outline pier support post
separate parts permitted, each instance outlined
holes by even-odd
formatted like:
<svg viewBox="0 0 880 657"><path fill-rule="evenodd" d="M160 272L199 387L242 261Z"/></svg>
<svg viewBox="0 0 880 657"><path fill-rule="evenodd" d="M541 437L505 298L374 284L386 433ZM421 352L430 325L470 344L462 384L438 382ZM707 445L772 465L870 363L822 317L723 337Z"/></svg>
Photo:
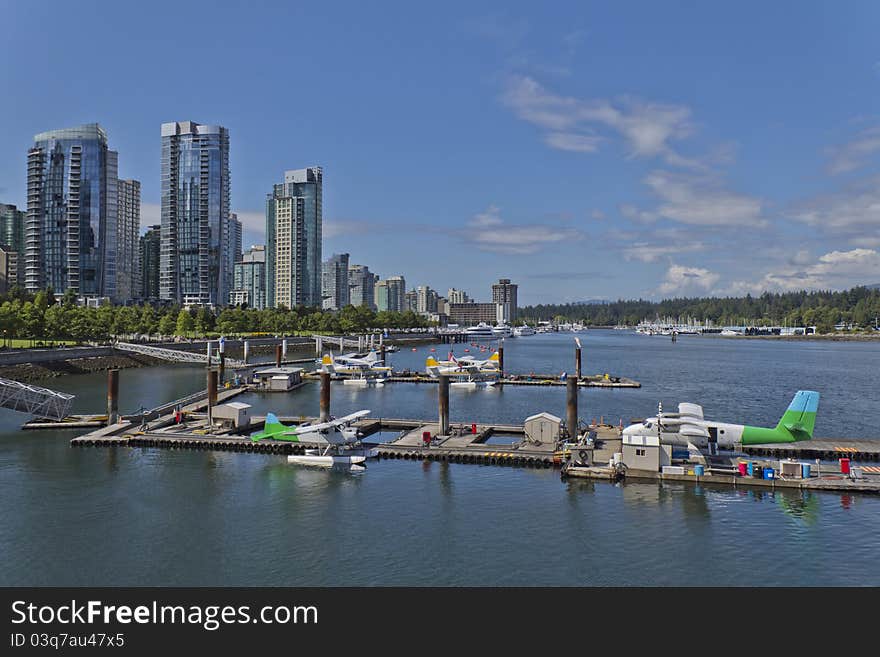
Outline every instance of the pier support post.
<svg viewBox="0 0 880 657"><path fill-rule="evenodd" d="M107 404L108 426L115 424L118 420L118 404L119 382L119 369L109 369L108 374Z"/></svg>
<svg viewBox="0 0 880 657"><path fill-rule="evenodd" d="M276 345L275 353L276 359L276 367L280 367L281 366L282 358L282 346L280 345Z"/></svg>
<svg viewBox="0 0 880 657"><path fill-rule="evenodd" d="M360 335L358 337L358 351L359 353L363 352L364 346L364 336Z"/></svg>
<svg viewBox="0 0 880 657"><path fill-rule="evenodd" d="M322 355L323 345L323 341L321 336L316 336L315 339L316 349L316 353L319 357L320 356Z"/></svg>
<svg viewBox="0 0 880 657"><path fill-rule="evenodd" d="M208 370L207 379L207 401L208 399L207 407L208 423L209 427L213 427L213 407L217 405L218 371L212 368Z"/></svg>
<svg viewBox="0 0 880 657"><path fill-rule="evenodd" d="M285 360L287 357L288 347L288 343L287 338L283 338L282 343L282 355Z"/></svg>
<svg viewBox="0 0 880 657"><path fill-rule="evenodd" d="M439 387L438 403L439 411L439 435L449 435L449 376L440 374L439 378Z"/></svg>
<svg viewBox="0 0 880 657"><path fill-rule="evenodd" d="M323 370L320 374L320 421L325 422L329 421L330 415L330 373Z"/></svg>
<svg viewBox="0 0 880 657"><path fill-rule="evenodd" d="M576 377L578 381L582 378L582 352L581 347L575 347L575 369Z"/></svg>
<svg viewBox="0 0 880 657"><path fill-rule="evenodd" d="M225 337L221 336L218 342L219 362L219 380L222 385L225 377Z"/></svg>
<svg viewBox="0 0 880 657"><path fill-rule="evenodd" d="M566 382L567 392L567 425L571 440L577 440L578 422L578 378L569 377Z"/></svg>
<svg viewBox="0 0 880 657"><path fill-rule="evenodd" d="M249 341L244 339L243 344L243 360L246 365L248 363L249 349Z"/></svg>
<svg viewBox="0 0 880 657"><path fill-rule="evenodd" d="M503 379L505 374L504 361L504 340L502 339L499 344L498 350L499 360L499 365L500 379Z"/></svg>
<svg viewBox="0 0 880 657"><path fill-rule="evenodd" d="M385 363L386 355L386 349L384 343L380 343L379 348L380 354L380 358L383 364L384 365L388 365Z"/></svg>
<svg viewBox="0 0 880 657"><path fill-rule="evenodd" d="M212 343L209 339L206 344L206 348L207 362L209 368L211 366L212 354Z"/></svg>

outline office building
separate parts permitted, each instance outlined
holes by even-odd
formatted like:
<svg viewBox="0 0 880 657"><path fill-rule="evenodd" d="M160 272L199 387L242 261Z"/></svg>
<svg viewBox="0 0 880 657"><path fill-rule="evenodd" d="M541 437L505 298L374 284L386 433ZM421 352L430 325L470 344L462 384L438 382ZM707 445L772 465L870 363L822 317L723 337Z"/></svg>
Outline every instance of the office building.
<svg viewBox="0 0 880 657"><path fill-rule="evenodd" d="M367 266L355 264L349 265L349 276L350 304L354 306L364 306L372 310L376 310L375 298L375 284L378 277L370 271Z"/></svg>
<svg viewBox="0 0 880 657"><path fill-rule="evenodd" d="M34 293L49 286L58 294L71 290L84 297L116 297L117 197L118 154L108 148L107 134L98 124L88 124L72 128L49 131L35 135L34 146L28 152L27 192L28 203L24 240L24 283L27 290Z"/></svg>
<svg viewBox="0 0 880 657"><path fill-rule="evenodd" d="M229 301L230 305L239 306L245 303L249 308L262 309L266 308L266 246L258 245L250 248L234 266L234 282Z"/></svg>
<svg viewBox="0 0 880 657"><path fill-rule="evenodd" d="M344 254L335 254L329 259L323 263L322 272L323 303L322 307L327 310L339 310L350 304L349 289L349 254Z"/></svg>
<svg viewBox="0 0 880 657"><path fill-rule="evenodd" d="M274 185L272 194L267 196L266 215L266 252L267 304L271 307L284 306L291 308L301 305L322 308L322 167L311 167L303 169L285 171L283 183Z"/></svg>
<svg viewBox="0 0 880 657"><path fill-rule="evenodd" d="M154 301L159 299L160 281L160 263L161 225L152 225L139 240L140 291L139 295L141 299Z"/></svg>
<svg viewBox="0 0 880 657"><path fill-rule="evenodd" d="M117 246L116 257L117 267L116 302L123 303L140 298L142 289L140 266L139 231L140 227L140 182L136 180L126 180L120 179L118 183L117 220Z"/></svg>
<svg viewBox="0 0 880 657"><path fill-rule="evenodd" d="M498 320L510 323L516 321L517 305L517 294L518 286L511 283L510 279L500 279L498 283L492 285L492 302L503 306L503 320Z"/></svg>
<svg viewBox="0 0 880 657"><path fill-rule="evenodd" d="M415 289L414 289L407 292L405 292L404 299L403 311L408 311L417 312L418 304L418 295Z"/></svg>
<svg viewBox="0 0 880 657"><path fill-rule="evenodd" d="M469 326L484 322L488 324L495 324L504 321L504 308L502 304L490 303L480 303L471 302L467 303L448 303L448 322L464 326Z"/></svg>
<svg viewBox="0 0 880 657"><path fill-rule="evenodd" d="M161 211L160 298L187 305L218 305L227 303L230 282L229 210L230 188L229 157L229 134L226 128L186 121L161 124L162 153L161 158Z"/></svg>

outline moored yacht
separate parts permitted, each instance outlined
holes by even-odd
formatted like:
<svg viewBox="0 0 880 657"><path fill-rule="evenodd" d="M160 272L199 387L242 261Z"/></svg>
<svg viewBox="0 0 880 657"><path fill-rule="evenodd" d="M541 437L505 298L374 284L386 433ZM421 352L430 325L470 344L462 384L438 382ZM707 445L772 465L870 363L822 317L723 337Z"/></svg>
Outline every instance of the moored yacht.
<svg viewBox="0 0 880 657"><path fill-rule="evenodd" d="M480 322L478 325L469 327L464 330L464 334L467 335L470 341L488 340L492 340L497 338L493 331L493 328L484 322Z"/></svg>

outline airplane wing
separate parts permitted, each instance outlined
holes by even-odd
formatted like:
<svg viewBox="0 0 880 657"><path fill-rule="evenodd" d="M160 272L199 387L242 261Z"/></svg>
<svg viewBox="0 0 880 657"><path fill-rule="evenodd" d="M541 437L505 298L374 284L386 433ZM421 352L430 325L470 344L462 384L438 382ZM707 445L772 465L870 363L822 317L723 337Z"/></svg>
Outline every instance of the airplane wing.
<svg viewBox="0 0 880 657"><path fill-rule="evenodd" d="M702 420L704 419L703 410L700 405L691 403L681 403L678 405L679 415L686 416Z"/></svg>
<svg viewBox="0 0 880 657"><path fill-rule="evenodd" d="M682 436L691 437L701 437L708 438L709 434L705 427L699 425L688 423L683 423L678 431Z"/></svg>
<svg viewBox="0 0 880 657"><path fill-rule="evenodd" d="M361 410L356 412L334 420L329 421L327 424L331 426L338 426L355 421L370 414L372 412L369 410Z"/></svg>

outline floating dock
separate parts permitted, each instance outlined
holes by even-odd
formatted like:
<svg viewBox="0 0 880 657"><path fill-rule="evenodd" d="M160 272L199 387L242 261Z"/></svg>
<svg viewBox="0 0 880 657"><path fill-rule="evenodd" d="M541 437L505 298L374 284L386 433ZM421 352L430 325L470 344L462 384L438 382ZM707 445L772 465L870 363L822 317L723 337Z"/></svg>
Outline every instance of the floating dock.
<svg viewBox="0 0 880 657"><path fill-rule="evenodd" d="M495 386L554 386L563 387L567 385L566 380L556 375L514 375L495 380ZM578 387L615 388L641 388L641 383L625 377L610 377L606 378L602 375L582 376L578 381ZM387 382L396 383L418 383L437 384L439 379L423 373L403 371L393 373L383 379ZM333 381L356 378L360 378L361 374L344 374L338 373L333 376ZM313 372L303 373L303 379L318 379L321 372Z"/></svg>

